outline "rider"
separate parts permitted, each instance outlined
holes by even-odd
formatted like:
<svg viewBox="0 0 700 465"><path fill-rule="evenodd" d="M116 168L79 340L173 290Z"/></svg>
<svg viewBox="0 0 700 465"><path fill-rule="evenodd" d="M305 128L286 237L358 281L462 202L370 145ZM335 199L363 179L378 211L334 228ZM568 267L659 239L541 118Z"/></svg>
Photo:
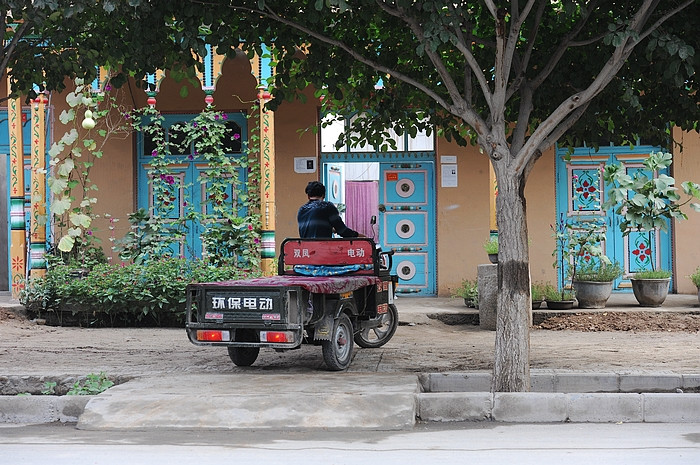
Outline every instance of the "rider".
<svg viewBox="0 0 700 465"><path fill-rule="evenodd" d="M323 200L326 193L326 188L321 182L313 181L308 183L305 189L309 201L299 208L297 216L299 232L300 238L331 238L334 232L345 238L358 237L365 237L365 236L346 226L342 219L338 210L333 203Z"/></svg>

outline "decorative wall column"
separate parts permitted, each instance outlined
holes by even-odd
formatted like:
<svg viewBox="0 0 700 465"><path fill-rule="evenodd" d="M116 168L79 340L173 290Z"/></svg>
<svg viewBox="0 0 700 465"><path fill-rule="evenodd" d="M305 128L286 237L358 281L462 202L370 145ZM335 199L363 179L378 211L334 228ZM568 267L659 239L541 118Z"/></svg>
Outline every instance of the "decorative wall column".
<svg viewBox="0 0 700 465"><path fill-rule="evenodd" d="M8 117L10 162L9 183L10 205L10 280L12 297L17 299L23 287L23 281L26 277L27 264L26 259L27 254L25 213L24 170L23 136L22 131L22 111L20 98L8 99ZM10 88L10 82L8 76L8 91Z"/></svg>
<svg viewBox="0 0 700 465"><path fill-rule="evenodd" d="M266 109L265 104L272 98L266 88L265 82L274 74L274 69L271 65L271 58L267 47L263 46L263 55L256 55L251 61L251 70L258 82L258 96L260 132L260 168L261 172L260 187L260 203L262 247L261 253L262 271L267 275L275 274L274 261L276 254L275 225L276 210L275 195L275 154L274 113Z"/></svg>
<svg viewBox="0 0 700 465"><path fill-rule="evenodd" d="M264 90L264 87L259 87L258 98L259 103L260 139L260 167L261 173L260 190L261 207L260 205L262 246L261 254L262 270L265 275L271 275L276 273L273 263L276 254L275 229L276 206L275 201L275 155L274 132L274 112L265 109L265 104L270 98L270 94Z"/></svg>
<svg viewBox="0 0 700 465"><path fill-rule="evenodd" d="M158 94L161 82L165 76L165 72L158 70L154 73L146 75L146 80L148 84L148 88L146 91L147 97L148 95L147 103L151 108L155 108L156 103L156 95Z"/></svg>
<svg viewBox="0 0 700 465"><path fill-rule="evenodd" d="M213 93L216 91L216 82L217 82L222 73L222 69L225 56L214 53L211 43L206 45L207 55L203 58L204 69L203 73L199 73L199 77L202 87L202 89L205 93L205 102L208 107L212 105L214 101Z"/></svg>
<svg viewBox="0 0 700 465"><path fill-rule="evenodd" d="M489 162L489 185L491 190L490 197L490 223L489 221L491 234L497 234L498 228L497 224L496 207L496 198L498 194L498 187L495 172L491 162Z"/></svg>
<svg viewBox="0 0 700 465"><path fill-rule="evenodd" d="M46 140L45 122L47 98L41 91L32 104L31 111L31 191L30 224L30 272L32 277L44 276L46 270L46 261L45 257L46 247Z"/></svg>

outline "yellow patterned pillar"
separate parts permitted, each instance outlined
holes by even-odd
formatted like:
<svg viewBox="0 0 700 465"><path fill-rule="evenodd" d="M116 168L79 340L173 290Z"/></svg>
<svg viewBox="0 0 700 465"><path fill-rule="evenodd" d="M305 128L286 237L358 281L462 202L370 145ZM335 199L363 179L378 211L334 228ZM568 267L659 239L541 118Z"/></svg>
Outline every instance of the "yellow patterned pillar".
<svg viewBox="0 0 700 465"><path fill-rule="evenodd" d="M275 217L276 213L275 200L275 156L274 133L274 112L265 109L265 103L270 99L270 95L261 85L258 89L258 100L260 116L260 167L261 173L260 192L261 206L260 211L261 217L262 241L261 260L262 270L265 275L271 275L277 273L273 266L275 255Z"/></svg>
<svg viewBox="0 0 700 465"><path fill-rule="evenodd" d="M32 125L31 148L31 196L30 219L30 272L32 277L44 276L46 270L46 262L45 258L46 244L46 162L45 118L47 101L44 93L40 93L32 105L31 116Z"/></svg>
<svg viewBox="0 0 700 465"><path fill-rule="evenodd" d="M496 215L496 198L498 194L498 187L496 179L495 172L491 163L489 163L489 185L491 190L490 197L490 228L492 235L497 234L498 229Z"/></svg>
<svg viewBox="0 0 700 465"><path fill-rule="evenodd" d="M10 163L9 189L10 195L10 224L11 228L10 243L10 256L11 264L10 268L12 297L17 299L24 285L23 283L26 276L26 226L24 208L25 201L24 184L24 165L21 98L13 98L8 101L8 119ZM10 87L9 76L8 78L8 90Z"/></svg>

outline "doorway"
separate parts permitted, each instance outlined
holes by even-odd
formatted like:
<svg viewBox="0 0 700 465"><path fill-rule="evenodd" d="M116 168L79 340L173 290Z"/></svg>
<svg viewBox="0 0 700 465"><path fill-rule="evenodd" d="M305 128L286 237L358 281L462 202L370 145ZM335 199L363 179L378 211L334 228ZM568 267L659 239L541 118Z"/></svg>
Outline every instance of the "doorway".
<svg viewBox="0 0 700 465"><path fill-rule="evenodd" d="M432 296L436 294L435 200L434 165L433 160L399 160L355 161L342 160L332 161L325 157L322 161L322 180L327 188L326 200L335 204L349 227L371 238L385 250L394 250L392 273L398 274L399 282L396 291L398 295ZM377 221L372 225L373 215Z"/></svg>
<svg viewBox="0 0 700 465"><path fill-rule="evenodd" d="M631 292L630 278L636 272L649 269L652 260L657 268L670 270L672 265L671 248L670 225L667 231L656 230L651 232L651 241L647 232L631 231L624 236L619 227L623 219L612 209L607 211L602 209L605 198L605 186L601 170L608 164L619 163L623 165L627 173L631 175L644 169L642 162L652 151L659 151L660 147L639 145L633 148L612 146L595 149L586 147L578 148L567 157L567 149L558 149L556 167L557 219L562 219L574 225L594 221L605 226L605 239L602 245L604 253L614 262L618 262L623 267L623 275L614 282L614 291Z"/></svg>

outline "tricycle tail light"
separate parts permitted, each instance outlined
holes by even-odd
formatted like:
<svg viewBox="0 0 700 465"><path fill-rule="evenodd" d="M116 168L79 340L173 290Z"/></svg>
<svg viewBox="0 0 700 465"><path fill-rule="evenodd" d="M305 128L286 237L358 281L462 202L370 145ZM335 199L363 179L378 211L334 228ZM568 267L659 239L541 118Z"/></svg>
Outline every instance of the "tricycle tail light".
<svg viewBox="0 0 700 465"><path fill-rule="evenodd" d="M213 330L198 330L196 335L198 341L215 342L219 342L226 341L230 340L230 335L229 331Z"/></svg>
<svg viewBox="0 0 700 465"><path fill-rule="evenodd" d="M260 331L260 338L261 342L280 343L294 343L294 333L290 331Z"/></svg>

